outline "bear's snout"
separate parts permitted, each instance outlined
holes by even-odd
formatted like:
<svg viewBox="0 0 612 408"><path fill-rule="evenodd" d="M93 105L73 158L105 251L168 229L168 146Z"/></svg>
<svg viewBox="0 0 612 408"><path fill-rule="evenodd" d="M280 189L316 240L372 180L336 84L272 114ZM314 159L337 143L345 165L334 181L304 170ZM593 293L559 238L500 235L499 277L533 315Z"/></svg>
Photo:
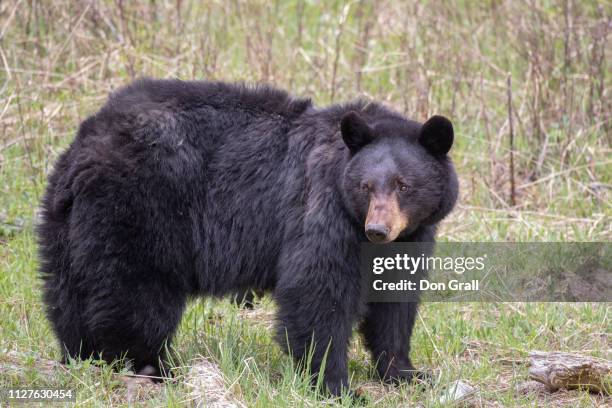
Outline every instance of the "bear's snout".
<svg viewBox="0 0 612 408"><path fill-rule="evenodd" d="M367 224L366 227L366 235L371 242L376 243L384 243L389 241L388 237L390 230L389 228L382 224Z"/></svg>
<svg viewBox="0 0 612 408"><path fill-rule="evenodd" d="M399 235L408 225L408 216L401 211L396 194L377 194L371 198L367 216L365 222L365 233L367 237L371 242L380 244L394 241Z"/></svg>

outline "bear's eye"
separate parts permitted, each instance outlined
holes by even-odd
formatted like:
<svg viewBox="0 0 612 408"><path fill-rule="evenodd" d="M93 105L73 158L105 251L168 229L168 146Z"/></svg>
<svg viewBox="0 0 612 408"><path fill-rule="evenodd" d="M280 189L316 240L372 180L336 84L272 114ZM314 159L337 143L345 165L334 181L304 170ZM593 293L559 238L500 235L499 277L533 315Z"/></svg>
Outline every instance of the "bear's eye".
<svg viewBox="0 0 612 408"><path fill-rule="evenodd" d="M361 185L361 191L364 193L368 193L369 191L369 185L364 183L364 184Z"/></svg>
<svg viewBox="0 0 612 408"><path fill-rule="evenodd" d="M399 190L402 192L407 192L408 190L408 186L406 184L400 183L399 184Z"/></svg>

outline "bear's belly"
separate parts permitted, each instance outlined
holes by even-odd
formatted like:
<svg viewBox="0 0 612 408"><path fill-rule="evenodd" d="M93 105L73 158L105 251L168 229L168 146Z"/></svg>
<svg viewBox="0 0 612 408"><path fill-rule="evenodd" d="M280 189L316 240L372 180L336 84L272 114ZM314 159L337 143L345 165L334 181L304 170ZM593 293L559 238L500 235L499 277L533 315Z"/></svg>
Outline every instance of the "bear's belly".
<svg viewBox="0 0 612 408"><path fill-rule="evenodd" d="M272 214L252 214L249 210L231 219L225 216L217 218L213 212L205 213L206 222L202 223L200 251L197 252L196 267L197 281L200 294L207 294L217 296L222 296L243 288L259 289L266 291L272 290L276 281L277 262L282 246L283 229Z"/></svg>

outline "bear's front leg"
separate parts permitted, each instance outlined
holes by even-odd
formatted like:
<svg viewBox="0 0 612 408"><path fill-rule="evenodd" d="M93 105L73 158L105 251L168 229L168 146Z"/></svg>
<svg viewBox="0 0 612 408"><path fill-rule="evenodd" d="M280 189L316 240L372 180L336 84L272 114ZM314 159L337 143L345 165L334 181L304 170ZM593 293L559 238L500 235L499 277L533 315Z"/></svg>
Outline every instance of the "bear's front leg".
<svg viewBox="0 0 612 408"><path fill-rule="evenodd" d="M387 382L397 383L401 381L408 381L414 378L426 378L427 374L415 370L409 358L410 340L417 312L418 303L413 302L404 303L368 303L365 317L360 326L360 331L364 337L366 345L371 352L380 378Z"/></svg>
<svg viewBox="0 0 612 408"><path fill-rule="evenodd" d="M334 184L335 180L322 180L317 177L329 177L329 167L324 165L321 169L312 168L309 193L303 213L296 213L294 218L287 223L282 251L277 266L277 277L274 295L278 308L277 341L300 363L309 364L312 380L316 383L319 372L323 372L323 384L332 395L338 396L348 388L348 375L347 352L353 325L359 312L361 302L360 293L359 248L358 231L343 206L340 194L335 194L332 188L321 188ZM293 197L296 210L303 204L303 193L305 186L291 190L298 193ZM319 174L318 170L326 170Z"/></svg>
<svg viewBox="0 0 612 408"><path fill-rule="evenodd" d="M313 383L315 383L322 367L325 363L323 382L328 391L335 396L340 396L348 386L347 350L359 298L358 290L352 277L340 277L331 272L315 273L301 273L280 281L275 291L275 297L279 307L278 317L280 322L278 329L277 339L298 362L304 366L309 362Z"/></svg>

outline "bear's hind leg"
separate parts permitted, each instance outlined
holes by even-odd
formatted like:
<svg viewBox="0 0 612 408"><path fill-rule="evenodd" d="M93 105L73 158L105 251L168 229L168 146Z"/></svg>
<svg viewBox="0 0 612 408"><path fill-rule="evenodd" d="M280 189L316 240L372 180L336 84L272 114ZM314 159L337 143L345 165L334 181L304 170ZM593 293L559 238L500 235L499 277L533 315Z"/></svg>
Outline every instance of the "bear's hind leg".
<svg viewBox="0 0 612 408"><path fill-rule="evenodd" d="M86 331L82 322L82 297L79 292L78 288L67 289L66 285L61 284L59 277L54 276L45 278L45 296L44 296L48 317L52 324L55 333L59 341L62 355L61 363L66 364L72 359L85 359L90 357L93 353L93 348L85 335Z"/></svg>
<svg viewBox="0 0 612 408"><path fill-rule="evenodd" d="M118 291L113 287L98 288L97 292L88 303L84 312L88 331L86 339L92 344L95 354L108 362L124 358L131 364L135 373L158 376L166 375L167 350L181 317L185 304L185 297L178 293L173 293L163 288L140 284L131 291L127 287Z"/></svg>
<svg viewBox="0 0 612 408"><path fill-rule="evenodd" d="M164 351L179 323L192 282L188 273L192 272L189 220L179 215L180 211L167 199L168 186L156 178L155 189L143 175L148 169L138 166L138 174L127 170L133 165L125 157L111 156L99 160L93 151L91 160L81 160L71 187L75 197L70 212L70 228L68 237L70 252L70 274L71 285L80 289L82 296L81 325L83 331L80 335L82 343L90 345L94 356L110 362L125 357L137 372L149 366L161 370L160 360L165 358Z"/></svg>

